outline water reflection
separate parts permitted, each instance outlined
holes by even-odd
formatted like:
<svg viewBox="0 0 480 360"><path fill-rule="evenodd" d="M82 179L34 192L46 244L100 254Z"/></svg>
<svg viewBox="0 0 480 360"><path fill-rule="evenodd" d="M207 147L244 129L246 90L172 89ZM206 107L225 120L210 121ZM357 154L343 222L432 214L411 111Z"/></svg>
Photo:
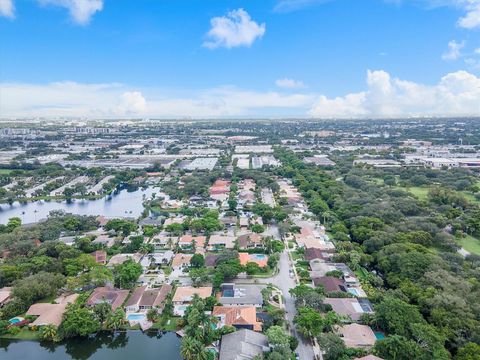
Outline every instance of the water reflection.
<svg viewBox="0 0 480 360"><path fill-rule="evenodd" d="M45 219L52 210L62 210L66 212L81 215L103 215L107 217L119 217L123 216L130 217L136 217L140 216L144 209L143 202L146 198L151 197L153 193L157 193L161 190L157 187L149 187L145 189L139 189L132 191L125 189L114 193L101 199L93 200L77 199L73 199L66 201L56 201L14 202L12 205L8 204L0 204L0 224L6 224L9 218L16 216L22 219L22 223L34 223L42 219Z"/></svg>
<svg viewBox="0 0 480 360"><path fill-rule="evenodd" d="M5 360L30 359L43 360L62 360L68 358L78 360L94 359L119 360L131 360L132 358L143 359L156 359L160 358L176 360L182 359L179 354L180 340L175 334L170 332L152 331L145 333L139 331L115 332L101 332L92 337L71 339L60 343L25 341L18 341L14 340L0 339L0 359Z"/></svg>

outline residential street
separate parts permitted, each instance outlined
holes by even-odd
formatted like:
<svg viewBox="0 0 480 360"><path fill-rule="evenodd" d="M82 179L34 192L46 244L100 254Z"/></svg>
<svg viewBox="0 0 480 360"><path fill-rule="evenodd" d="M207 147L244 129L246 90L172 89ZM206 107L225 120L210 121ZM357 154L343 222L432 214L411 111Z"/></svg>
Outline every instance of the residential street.
<svg viewBox="0 0 480 360"><path fill-rule="evenodd" d="M296 310L294 300L294 298L290 295L289 290L297 285L295 279L289 276L289 271L291 267L287 250L284 250L281 254L279 264L279 272L275 275L273 277L261 279L236 279L234 283L256 283L267 284L271 283L282 291L283 295L286 313L286 317L291 334L299 340L299 344L296 351L299 355L300 360L310 360L314 359L314 355L315 353L312 345L309 341L304 339L302 335L297 332L293 323L293 319L296 314Z"/></svg>
<svg viewBox="0 0 480 360"><path fill-rule="evenodd" d="M314 353L313 348L310 342L306 340L297 332L293 323L293 319L296 313L294 298L290 295L289 290L297 285L295 279L289 276L290 264L289 257L286 249L281 255L279 265L279 271L277 275L267 280L272 283L282 291L285 303L286 314L286 318L293 336L294 336L300 341L296 352L298 353L301 360L309 360L314 359Z"/></svg>

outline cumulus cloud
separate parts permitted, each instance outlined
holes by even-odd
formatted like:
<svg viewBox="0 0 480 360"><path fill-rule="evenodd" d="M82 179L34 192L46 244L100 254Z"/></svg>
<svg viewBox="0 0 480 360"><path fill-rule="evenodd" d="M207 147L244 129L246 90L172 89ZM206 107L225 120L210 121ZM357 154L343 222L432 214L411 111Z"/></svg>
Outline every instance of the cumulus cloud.
<svg viewBox="0 0 480 360"><path fill-rule="evenodd" d="M0 118L11 117L55 117L64 116L98 118L108 118L138 116L171 117L190 117L195 118L210 117L257 116L300 116L305 114L305 110L312 106L316 96L306 94L283 94L276 92L263 92L240 89L235 87L219 87L190 93L186 91L183 96L177 97L169 96L160 90L152 89L145 91L140 91L121 84L84 84L72 82L60 82L42 85L10 83L0 83Z"/></svg>
<svg viewBox="0 0 480 360"><path fill-rule="evenodd" d="M14 18L15 16L15 11L14 7L13 0L0 0L0 16L1 16L9 18Z"/></svg>
<svg viewBox="0 0 480 360"><path fill-rule="evenodd" d="M463 28L471 29L475 28L480 27L480 0L466 0L461 2L465 4L466 14L458 20L458 25Z"/></svg>
<svg viewBox="0 0 480 360"><path fill-rule="evenodd" d="M265 23L259 24L251 19L250 15L242 8L228 12L226 16L212 18L210 22L212 28L208 31L207 36L208 40L203 43L203 46L212 49L220 47L230 48L242 46L251 46L256 39L260 38L265 34L266 28Z"/></svg>
<svg viewBox="0 0 480 360"><path fill-rule="evenodd" d="M122 102L119 108L120 114L140 114L145 112L146 108L146 100L143 96L141 92L135 91L127 92L122 94L121 98Z"/></svg>
<svg viewBox="0 0 480 360"><path fill-rule="evenodd" d="M463 41L459 43L454 40L453 40L448 43L448 50L443 54L442 55L442 59L448 61L457 60L460 56L461 58L461 51L465 46L465 41Z"/></svg>
<svg viewBox="0 0 480 360"><path fill-rule="evenodd" d="M276 86L280 88L291 89L299 89L304 88L306 87L304 83L301 81L296 80L288 78L282 78L284 79L279 79L275 81Z"/></svg>
<svg viewBox="0 0 480 360"><path fill-rule="evenodd" d="M367 71L367 90L331 99L321 95L308 114L313 117L326 118L332 117L337 118L395 117L412 116L480 116L480 79L474 75L465 71L460 71L447 74L435 85L424 85L391 77L389 73L381 71Z"/></svg>
<svg viewBox="0 0 480 360"><path fill-rule="evenodd" d="M48 5L62 7L67 9L71 17L74 22L80 25L85 25L89 23L93 15L103 9L103 0L36 0L42 5Z"/></svg>
<svg viewBox="0 0 480 360"><path fill-rule="evenodd" d="M12 83L0 83L0 118L23 117L83 117L87 118L174 117L208 118L235 117L287 117L344 118L383 118L429 116L480 116L480 78L466 71L458 71L444 75L435 85L425 85L392 77L389 73L380 70L367 72L366 85L365 90L333 98L320 94L297 92L257 91L228 86L194 91L184 90L181 96L174 96L164 90L153 88L140 89L120 84L84 84L72 82L63 82L40 85Z"/></svg>

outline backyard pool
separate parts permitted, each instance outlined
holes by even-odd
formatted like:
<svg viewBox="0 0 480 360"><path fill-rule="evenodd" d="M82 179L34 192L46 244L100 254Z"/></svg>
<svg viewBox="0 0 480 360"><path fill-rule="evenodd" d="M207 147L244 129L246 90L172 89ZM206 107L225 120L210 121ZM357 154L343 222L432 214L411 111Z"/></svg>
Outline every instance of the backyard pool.
<svg viewBox="0 0 480 360"><path fill-rule="evenodd" d="M23 318L19 317L15 317L9 320L10 325L11 324L16 324L24 320Z"/></svg>
<svg viewBox="0 0 480 360"><path fill-rule="evenodd" d="M375 331L374 333L377 340L381 340L385 338L385 334L383 332Z"/></svg>
<svg viewBox="0 0 480 360"><path fill-rule="evenodd" d="M222 296L225 297L234 297L234 290L232 289L225 289L224 291L223 289Z"/></svg>
<svg viewBox="0 0 480 360"><path fill-rule="evenodd" d="M146 319L146 315L142 313L132 313L127 315L127 320L130 321L138 321L138 322L142 321Z"/></svg>
<svg viewBox="0 0 480 360"><path fill-rule="evenodd" d="M266 259L266 255L262 254L251 254L250 257L252 260L262 260Z"/></svg>
<svg viewBox="0 0 480 360"><path fill-rule="evenodd" d="M357 290L358 289L350 288L349 287L348 292L355 296L359 296L359 294Z"/></svg>

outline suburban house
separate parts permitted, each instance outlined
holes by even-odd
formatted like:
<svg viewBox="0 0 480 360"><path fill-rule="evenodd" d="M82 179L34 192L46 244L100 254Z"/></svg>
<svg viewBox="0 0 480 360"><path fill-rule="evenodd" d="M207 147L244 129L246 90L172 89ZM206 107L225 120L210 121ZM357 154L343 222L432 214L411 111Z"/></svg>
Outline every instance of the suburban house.
<svg viewBox="0 0 480 360"><path fill-rule="evenodd" d="M35 320L29 324L30 327L35 326L40 326L53 325L58 327L61 323L68 304L73 303L78 298L78 294L71 294L73 295L63 296L56 299L54 303L38 303L31 305L26 314L28 316L38 316Z"/></svg>
<svg viewBox="0 0 480 360"><path fill-rule="evenodd" d="M356 358L353 360L384 360L384 359L374 355L368 355L360 358Z"/></svg>
<svg viewBox="0 0 480 360"><path fill-rule="evenodd" d="M101 303L107 303L111 305L112 310L115 310L122 305L125 301L129 294L129 290L124 290L116 289L109 287L97 287L93 292L87 300L86 303L87 306L94 306Z"/></svg>
<svg viewBox="0 0 480 360"><path fill-rule="evenodd" d="M131 260L137 263L139 262L142 256L139 252L134 254L118 254L111 257L108 263L108 266L111 267L122 264L128 260Z"/></svg>
<svg viewBox="0 0 480 360"><path fill-rule="evenodd" d="M187 234L188 235L184 235L179 239L178 244L179 247L184 250L191 250L195 246L196 249L200 248L204 248L206 240L206 236L194 236Z"/></svg>
<svg viewBox="0 0 480 360"><path fill-rule="evenodd" d="M222 336L219 355L219 360L229 360L252 359L256 356L262 356L264 352L269 351L269 344L266 336L257 332L247 329L244 329Z"/></svg>
<svg viewBox="0 0 480 360"><path fill-rule="evenodd" d="M210 268L214 268L216 266L216 262L218 258L218 255L216 254L207 254L205 257L205 266Z"/></svg>
<svg viewBox="0 0 480 360"><path fill-rule="evenodd" d="M359 321L362 314L367 313L371 314L374 313L373 308L371 304L367 299L347 298L325 298L324 303L332 306L333 311L341 315L348 316L354 321Z"/></svg>
<svg viewBox="0 0 480 360"><path fill-rule="evenodd" d="M315 259L327 261L331 258L333 254L324 251L318 248L306 248L305 253L305 260L310 261L315 260Z"/></svg>
<svg viewBox="0 0 480 360"><path fill-rule="evenodd" d="M253 284L249 285L245 284L240 285L231 283L225 283L221 285L220 299L217 301L224 306L253 306L257 308L261 307L263 304L263 297L261 291L265 286Z"/></svg>
<svg viewBox="0 0 480 360"><path fill-rule="evenodd" d="M142 257L140 263L144 269L146 269L153 265L154 266L162 266L167 265L171 262L175 255L173 251L169 250L165 251L148 254Z"/></svg>
<svg viewBox="0 0 480 360"><path fill-rule="evenodd" d="M147 289L147 286L142 286L135 289L133 293L128 300L125 306L125 310L128 312L133 312L144 311L149 310L153 308L157 308L162 309L165 301L168 295L174 287L168 284L163 284L161 288L151 289Z"/></svg>
<svg viewBox="0 0 480 360"><path fill-rule="evenodd" d="M6 304L7 302L11 300L12 296L12 291L11 293L12 288L10 287L4 287L0 289L0 308Z"/></svg>
<svg viewBox="0 0 480 360"><path fill-rule="evenodd" d="M242 252L238 254L241 265L245 266L246 264L250 262L255 263L260 267L266 267L268 263L268 256L264 254L254 254L244 253Z"/></svg>
<svg viewBox="0 0 480 360"><path fill-rule="evenodd" d="M233 236L217 234L214 234L210 236L208 244L207 250L212 251L218 251L224 249L233 249L235 244L235 237Z"/></svg>
<svg viewBox="0 0 480 360"><path fill-rule="evenodd" d="M239 249L244 250L250 249L263 248L263 238L260 234L254 233L248 233L238 236L237 239Z"/></svg>
<svg viewBox="0 0 480 360"><path fill-rule="evenodd" d="M90 254L94 257L96 263L105 265L107 262L107 255L106 251L102 250L97 250Z"/></svg>
<svg viewBox="0 0 480 360"><path fill-rule="evenodd" d="M315 278L311 279L316 287L320 285L324 287L326 293L337 292L347 292L345 282L341 279L335 277L329 276L322 276L324 277Z"/></svg>
<svg viewBox="0 0 480 360"><path fill-rule="evenodd" d="M196 288L188 286L183 287L178 287L172 299L174 307L174 314L178 316L183 316L185 311L189 305L191 305L192 300L194 295L198 295L200 298L204 299L212 295L212 287L200 287Z"/></svg>
<svg viewBox="0 0 480 360"><path fill-rule="evenodd" d="M189 254L177 253L174 257L172 261L172 269L175 270L181 270L189 267L190 266L190 262L193 255Z"/></svg>
<svg viewBox="0 0 480 360"><path fill-rule="evenodd" d="M225 180L218 179L215 182L210 188L209 192L212 199L223 201L227 199L228 198L228 194L230 191L230 182Z"/></svg>
<svg viewBox="0 0 480 360"><path fill-rule="evenodd" d="M238 329L247 329L257 331L261 331L262 327L261 323L257 321L256 312L257 310L255 306L238 306L233 307L223 306L215 306L213 309L212 315L217 318L218 322L217 324L217 328L220 328L224 326L232 326Z"/></svg>
<svg viewBox="0 0 480 360"><path fill-rule="evenodd" d="M335 332L341 337L344 342L346 347L351 348L358 348L367 350L371 348L375 345L376 339L375 333L373 331L369 326L354 323L337 327Z"/></svg>

